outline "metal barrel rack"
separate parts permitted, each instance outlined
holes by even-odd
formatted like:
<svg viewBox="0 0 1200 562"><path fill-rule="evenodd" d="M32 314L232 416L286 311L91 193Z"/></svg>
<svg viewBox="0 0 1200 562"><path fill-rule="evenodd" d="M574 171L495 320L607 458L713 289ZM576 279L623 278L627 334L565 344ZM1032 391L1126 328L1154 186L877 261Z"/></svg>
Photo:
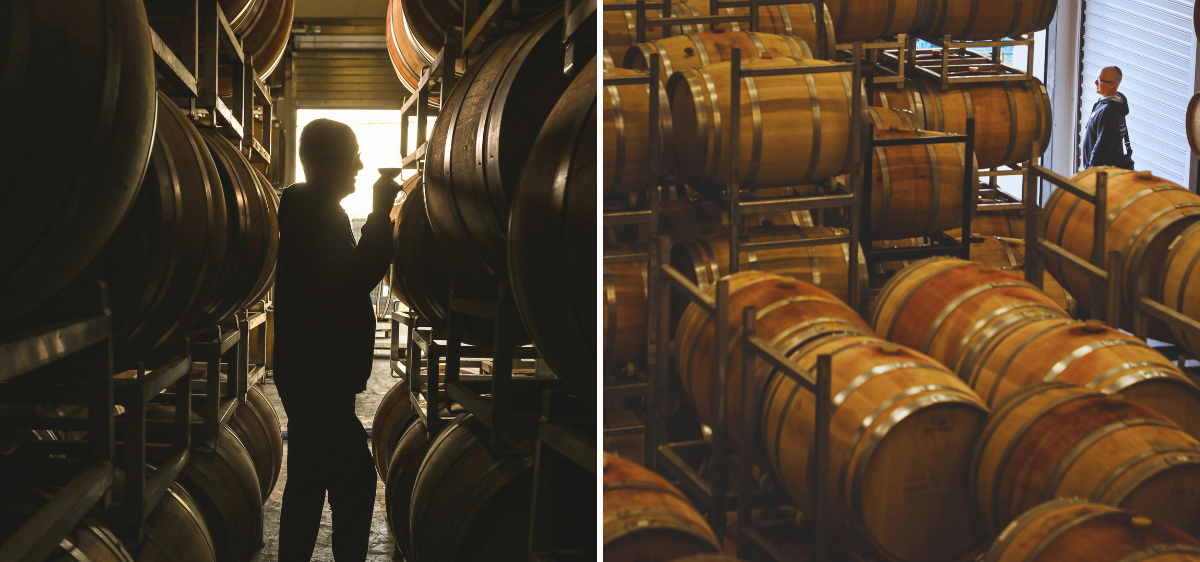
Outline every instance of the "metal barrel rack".
<svg viewBox="0 0 1200 562"><path fill-rule="evenodd" d="M639 225L642 241L650 246L648 251L625 255L603 256L604 265L633 262L646 262L647 271L656 271L660 261L658 247L659 214L662 194L659 178L662 162L659 122L659 114L664 109L659 106L659 91L662 83L658 80L660 55L652 54L649 63L649 72L644 76L610 77L605 72L602 87L611 88L621 85L645 84L649 89L649 103L648 136L650 145L649 182L644 191L646 204L637 209L603 213L603 227ZM645 460L653 470L656 446L665 439L664 415L661 403L666 400L666 362L658 351L658 333L652 329L647 329L647 361L645 372L635 371L633 378L637 381L604 385L602 398L609 399L643 396L644 406L641 425L603 429L603 437L616 437L641 433L645 436ZM656 326L658 315L664 314L658 305L659 281L656 275L646 275L647 301L646 327ZM616 366L602 366L606 372Z"/></svg>
<svg viewBox="0 0 1200 562"><path fill-rule="evenodd" d="M916 49L912 51L907 65L913 75L930 78L945 91L952 85L961 83L1033 81L1032 71L1034 58L1034 40L1031 33L1016 39L970 41L954 40L949 34L939 38L919 37L934 45L935 49ZM1002 48L1016 46L1028 46L1026 69L1022 70L1002 63ZM985 55L968 49L991 49L990 53Z"/></svg>
<svg viewBox="0 0 1200 562"><path fill-rule="evenodd" d="M715 25L723 23L737 24L743 22L748 23L750 32L759 32L759 8L770 6L813 4L817 14L826 14L825 0L709 0L710 16L671 17L671 0L664 0L660 3L638 0L634 5L636 13L636 43L646 43L645 27L662 27L663 37L671 37L671 26L694 25ZM820 59L829 59L834 54L828 52L828 40L826 28L820 20L816 25L817 44L814 51ZM629 9L629 4L604 3L604 11L624 11ZM653 18L646 14L647 9L659 11L659 18ZM747 13L732 13L734 8L749 8Z"/></svg>

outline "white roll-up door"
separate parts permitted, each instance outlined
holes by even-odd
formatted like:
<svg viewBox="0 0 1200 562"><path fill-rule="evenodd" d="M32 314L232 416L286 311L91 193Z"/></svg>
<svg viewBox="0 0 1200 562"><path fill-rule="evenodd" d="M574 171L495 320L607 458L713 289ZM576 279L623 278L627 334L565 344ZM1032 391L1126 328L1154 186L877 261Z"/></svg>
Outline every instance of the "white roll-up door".
<svg viewBox="0 0 1200 562"><path fill-rule="evenodd" d="M317 49L305 50L297 49L294 54L297 108L309 109L400 109L408 93L397 77L385 50L349 49Z"/></svg>
<svg viewBox="0 0 1200 562"><path fill-rule="evenodd" d="M1192 24L1193 0L1085 0L1083 4L1080 115L1077 142L1081 140L1093 105L1099 99L1094 82L1103 66L1119 66L1124 74L1119 91L1127 96L1131 108L1127 121L1136 169L1153 171L1156 175L1195 189L1192 183L1194 161L1186 138L1185 115L1189 100L1196 89L1196 39Z"/></svg>

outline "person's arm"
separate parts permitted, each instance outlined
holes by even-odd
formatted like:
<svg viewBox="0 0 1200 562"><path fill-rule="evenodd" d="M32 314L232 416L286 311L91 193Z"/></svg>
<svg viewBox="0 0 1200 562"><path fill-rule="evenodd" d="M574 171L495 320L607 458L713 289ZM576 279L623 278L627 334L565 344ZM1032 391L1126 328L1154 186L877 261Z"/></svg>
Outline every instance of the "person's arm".
<svg viewBox="0 0 1200 562"><path fill-rule="evenodd" d="M350 294L370 293L380 281L385 273L393 255L392 226L389 214L401 187L398 183L391 179L381 177L373 186L373 209L361 229L361 235L357 246L354 251L345 281Z"/></svg>

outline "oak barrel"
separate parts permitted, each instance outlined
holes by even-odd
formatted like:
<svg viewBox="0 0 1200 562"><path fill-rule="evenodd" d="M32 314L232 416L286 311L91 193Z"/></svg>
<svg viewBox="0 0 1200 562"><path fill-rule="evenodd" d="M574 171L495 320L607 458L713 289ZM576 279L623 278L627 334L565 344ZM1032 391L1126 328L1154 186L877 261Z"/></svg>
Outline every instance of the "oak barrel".
<svg viewBox="0 0 1200 562"><path fill-rule="evenodd" d="M262 502L265 504L277 481L283 459L283 445L277 413L258 387L252 387L247 392L246 402L239 405L229 423L230 428L246 448L254 465Z"/></svg>
<svg viewBox="0 0 1200 562"><path fill-rule="evenodd" d="M728 210L722 210L715 202L687 199L672 199L661 203L659 215L660 232L668 234L673 242L680 242L698 239L704 236L723 233L728 237ZM747 227L770 225L789 226L814 226L813 219L808 210L781 212L744 214L744 220ZM805 193L809 191L802 186L795 191L789 186L784 196Z"/></svg>
<svg viewBox="0 0 1200 562"><path fill-rule="evenodd" d="M972 234L970 259L980 264L1008 271L1019 277L1024 277L1025 254L1025 241L1020 239ZM1075 310L1077 302L1051 275L1043 275L1042 291L1052 298L1060 307L1069 313Z"/></svg>
<svg viewBox="0 0 1200 562"><path fill-rule="evenodd" d="M927 16L927 12L932 6L935 0L830 0L826 5L835 27L838 41L844 43L867 41L889 37L902 33L909 34L915 31Z"/></svg>
<svg viewBox="0 0 1200 562"><path fill-rule="evenodd" d="M872 188L870 233L875 237L891 239L917 237L961 227L963 220L964 175L970 165L970 207L973 211L977 198L976 162L965 162L964 144L949 144L894 146L877 146L872 153ZM893 127L874 131L876 140L938 137L945 133L901 129Z"/></svg>
<svg viewBox="0 0 1200 562"><path fill-rule="evenodd" d="M731 276L729 286L729 352L727 358L725 395L727 437L733 446L753 446L739 443L742 412L741 334L743 309L748 306L757 306L757 335L777 348L792 349L808 341L835 333L871 335L870 328L853 310L829 293L809 283L781 275L751 271ZM717 425L714 416L713 374L714 350L714 319L693 303L684 310L676 331L676 361L684 389L694 402L701 421L708 426ZM715 285L705 289L710 296L715 294Z"/></svg>
<svg viewBox="0 0 1200 562"><path fill-rule="evenodd" d="M850 72L831 72L806 75L743 78L740 87L740 145L737 183L746 187L766 187L807 184L850 171L852 156L850 148L851 94ZM692 188L728 183L730 179L731 138L730 125L730 63L723 62L674 73L666 85L671 104L676 174ZM767 68L830 65L826 61L777 57L768 59L747 59L742 64L747 68Z"/></svg>
<svg viewBox="0 0 1200 562"><path fill-rule="evenodd" d="M1024 240L1026 223L1024 211L1016 210L993 210L986 207L977 207L976 212L972 219L972 233L982 235ZM946 232L950 237L961 238L961 229L954 229Z"/></svg>
<svg viewBox="0 0 1200 562"><path fill-rule="evenodd" d="M384 503L387 524L399 552L408 560L412 559L413 555L409 525L409 511L413 489L418 471L429 449L430 443L426 426L419 418L407 427L394 447L394 451L388 463L386 475L382 477L385 482Z"/></svg>
<svg viewBox="0 0 1200 562"><path fill-rule="evenodd" d="M1200 389L1182 372L1158 352L1142 341L1094 320L1084 323L1063 318L1023 319L1022 320L974 341L964 354L959 373L990 406L1022 388L1043 381L1061 381L1110 394L1119 393L1128 399L1155 410L1175 422L1191 435L1200 437Z"/></svg>
<svg viewBox="0 0 1200 562"><path fill-rule="evenodd" d="M451 284L463 275L445 256L430 225L425 208L424 187L419 173L404 183L404 189L408 193L393 231L394 251L389 279L391 290L425 322L443 332L447 325ZM475 345L488 345L494 342L494 327L491 322L470 315L459 315L463 341Z"/></svg>
<svg viewBox="0 0 1200 562"><path fill-rule="evenodd" d="M566 46L562 43L563 11L557 10L526 24L479 55L445 99L438 118L430 134L425 171L425 205L429 220L447 260L457 265L467 277L455 280L455 294L463 294L470 284L489 301L494 301L499 281L507 279L507 236L514 191L542 126L574 77L562 72Z"/></svg>
<svg viewBox="0 0 1200 562"><path fill-rule="evenodd" d="M596 403L597 345L596 324L597 170L596 166L597 60L593 55L555 104L531 149L514 194L507 246L508 278L521 320L545 363L574 394L590 404Z"/></svg>
<svg viewBox="0 0 1200 562"><path fill-rule="evenodd" d="M419 562L446 562L475 560L484 555L499 560L525 558L528 549L534 456L532 450L504 454L493 448L490 429L469 414L461 414L437 435L416 475L410 511L410 530L414 559Z"/></svg>
<svg viewBox="0 0 1200 562"><path fill-rule="evenodd" d="M232 30L236 33L241 33L256 19L266 0L218 0L218 3L221 7L224 15Z"/></svg>
<svg viewBox="0 0 1200 562"><path fill-rule="evenodd" d="M1132 310L1130 306L1135 291L1138 271L1149 272L1149 296L1161 301L1162 273L1169 246L1184 229L1200 220L1200 196L1177 184L1154 176L1149 172L1138 172L1110 167L1093 167L1070 178L1091 194L1099 171L1108 173L1107 188L1106 251L1120 251L1121 287L1123 291L1122 327L1132 326ZM1054 190L1045 206L1045 238L1084 260L1090 260L1093 243L1094 206L1065 190ZM1089 278L1077 270L1065 266L1052 256L1047 255L1046 271L1050 273L1087 308L1092 304L1092 292ZM1169 330L1154 320L1151 324L1152 334L1162 339L1172 337Z"/></svg>
<svg viewBox="0 0 1200 562"><path fill-rule="evenodd" d="M647 284L648 280L647 261L604 264L601 290L603 343L603 365L608 368L617 367L625 363L644 361L647 348ZM624 255L648 251L644 246L620 245L605 249L605 255Z"/></svg>
<svg viewBox="0 0 1200 562"><path fill-rule="evenodd" d="M625 193L644 190L654 181L666 176L673 158L671 148L671 113L664 86L659 88L659 109L658 130L660 144L658 177L653 179L650 173L649 104L649 86L637 84L621 86L604 86L603 126L604 144L603 194L606 199ZM620 68L604 68L604 78L642 75L646 73Z"/></svg>
<svg viewBox="0 0 1200 562"><path fill-rule="evenodd" d="M622 68L648 71L650 57L655 54L660 55L660 75L662 84L666 84L674 72L727 61L733 48L739 49L741 59L760 58L766 55L773 57L787 57L809 59L816 58L808 43L803 39L786 35L767 33L760 27L760 32L740 31L719 31L692 33L664 38L636 45L628 51Z"/></svg>
<svg viewBox="0 0 1200 562"><path fill-rule="evenodd" d="M282 58L287 43L291 35L296 0L262 0L254 19L245 25L245 30L241 32L242 52L253 57L252 63L255 71L260 77L266 77L272 73Z"/></svg>
<svg viewBox="0 0 1200 562"><path fill-rule="evenodd" d="M1016 275L996 268L958 259L935 257L916 262L898 273L882 288L872 314L871 325L879 336L930 355L953 371L960 372L965 353L978 341L988 341L997 330L1025 318L1069 318L1066 312L1047 295Z"/></svg>
<svg viewBox="0 0 1200 562"><path fill-rule="evenodd" d="M627 51L632 50L637 43L636 35L637 17L633 1L613 2L619 4L626 3L630 5L628 10L604 10L601 29L602 45L611 55L616 65L621 65L626 59ZM671 10L667 17L691 17L709 14L709 6L706 0L671 0ZM671 35L675 36L685 33L694 33L707 31L709 26L701 25L671 26ZM645 27L645 40L649 42L663 38L662 27ZM647 4L645 13L647 18L661 17L660 11Z"/></svg>
<svg viewBox="0 0 1200 562"><path fill-rule="evenodd" d="M1043 503L1026 511L1006 527L980 562L1092 562L1098 560L1129 560L1163 562L1200 562L1200 541L1177 528L1134 512L1090 502L1082 498L1063 498Z"/></svg>
<svg viewBox="0 0 1200 562"><path fill-rule="evenodd" d="M133 204L151 152L156 112L155 75L148 23L142 1L89 1L64 2L6 2L0 10L0 29L9 30L0 41L0 74L5 85L0 98L7 109L0 114L0 241L0 324L6 323L64 288L99 252Z"/></svg>
<svg viewBox="0 0 1200 562"><path fill-rule="evenodd" d="M217 560L208 526L195 502L183 487L177 483L172 483L158 504L149 514L142 529L145 534L145 541L137 558L137 562L216 562Z"/></svg>
<svg viewBox="0 0 1200 562"><path fill-rule="evenodd" d="M1196 286L1193 275L1200 260L1200 234L1200 223L1196 223L1184 230L1169 246L1167 255L1161 268L1162 275L1161 302L1168 307L1194 319L1200 318L1200 294L1193 288ZM1195 356L1200 356L1200 334L1173 326L1171 330L1177 340Z"/></svg>
<svg viewBox="0 0 1200 562"><path fill-rule="evenodd" d="M932 9L917 30L920 35L940 38L948 34L955 40L998 40L1022 35L1046 29L1054 17L1059 0L929 0Z"/></svg>
<svg viewBox="0 0 1200 562"><path fill-rule="evenodd" d="M405 5L412 3L401 0L389 0L385 18L385 40L392 65L402 84L411 92L416 93L422 73L427 67L431 67L438 51L430 53L423 48L411 31L405 12L412 9ZM440 99L440 92L429 96L431 104L437 106Z"/></svg>
<svg viewBox="0 0 1200 562"><path fill-rule="evenodd" d="M1052 124L1051 105L1045 86L1036 79L1028 84L1013 82L991 83L967 83L949 86L948 91L942 91L927 82L909 79L901 90L877 88L871 105L911 111L918 122L923 123L917 128L954 134L966 134L966 118L975 117L975 137L974 148L980 168L990 168L1029 160L1032 142L1038 141L1042 151L1047 148Z"/></svg>
<svg viewBox="0 0 1200 562"><path fill-rule="evenodd" d="M793 4L791 5L759 6L759 32L787 36L793 36L805 42L811 47L814 54L819 54L817 22L820 18L825 28L827 53L830 58L835 51L837 40L833 22L827 11L818 19L815 4ZM712 15L710 3L701 0L692 0L699 15ZM750 31L749 21L728 22L729 29L734 32ZM714 15L749 14L749 7L727 8ZM725 24L718 24L710 27L712 32L721 32ZM743 51L743 57L752 56ZM677 36L682 33L672 33Z"/></svg>
<svg viewBox="0 0 1200 562"><path fill-rule="evenodd" d="M849 243L740 252L739 271L753 270L793 277L821 288L844 301L848 301L849 259ZM709 235L695 240L675 244L671 251L672 264L678 271L702 289L709 289L722 277L728 274L729 260L729 236L727 232ZM823 227L761 226L747 229L746 239L753 242L800 239L844 235L846 230ZM864 257L860 250L855 263L859 269L859 280L864 290L867 276Z"/></svg>
<svg viewBox="0 0 1200 562"><path fill-rule="evenodd" d="M371 425L371 450L380 479L386 480L388 476L388 463L397 444L415 417L411 403L411 394L406 380L400 380L388 391L380 402Z"/></svg>
<svg viewBox="0 0 1200 562"><path fill-rule="evenodd" d="M604 437L602 445L605 453L642 465L645 465L645 432ZM614 429L644 425L635 411L626 409L608 410L603 411L604 421L603 429Z"/></svg>
<svg viewBox="0 0 1200 562"><path fill-rule="evenodd" d="M695 554L714 554L720 552L720 546L711 528L681 492L661 477L640 465L605 453L603 457L603 549L605 562L627 561L638 562L668 562L678 558Z"/></svg>
<svg viewBox="0 0 1200 562"><path fill-rule="evenodd" d="M113 532L96 519L85 518L54 547L46 559L51 562L77 562L81 560L100 562L133 562L133 558Z"/></svg>
<svg viewBox="0 0 1200 562"><path fill-rule="evenodd" d="M855 541L868 545L888 560L965 560L981 550L985 535L970 500L967 480L971 451L988 411L972 391L933 358L868 334L840 334L797 345L780 343L774 345L814 381L818 356L829 355L832 361L828 515L831 529L841 542ZM796 381L769 368L759 368L755 379L766 380L759 420L762 438L772 467L801 511L811 513L814 509L813 441L815 430L815 396Z"/></svg>
<svg viewBox="0 0 1200 562"><path fill-rule="evenodd" d="M1054 498L1075 497L1128 509L1194 533L1200 518L1200 444L1161 414L1118 395L1105 395L1059 381L1026 387L996 405L982 433L972 461L972 489L987 529L994 535L1029 508Z"/></svg>

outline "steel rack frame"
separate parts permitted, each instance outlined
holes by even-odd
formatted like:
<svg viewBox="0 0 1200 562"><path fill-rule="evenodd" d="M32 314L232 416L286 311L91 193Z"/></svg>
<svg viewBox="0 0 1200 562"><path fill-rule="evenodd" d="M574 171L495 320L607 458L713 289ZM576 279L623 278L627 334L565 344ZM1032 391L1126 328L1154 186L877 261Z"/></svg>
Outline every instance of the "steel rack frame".
<svg viewBox="0 0 1200 562"><path fill-rule="evenodd" d="M1100 319L1112 327L1120 327L1121 290L1120 265L1121 251L1106 251L1107 201L1107 172L1098 172L1094 192L1090 194L1080 185L1038 164L1036 157L1022 166L1025 173L1023 202L1025 206L1026 222L1025 280L1042 289L1046 256L1054 256L1059 263L1088 275L1091 282L1092 296L1090 311L1093 319ZM1044 180L1094 205L1092 253L1089 260L1084 260L1044 238L1047 217L1037 201L1039 180ZM1032 155L1040 155L1038 142L1034 141Z"/></svg>
<svg viewBox="0 0 1200 562"><path fill-rule="evenodd" d="M570 396L562 389L544 389L542 397L542 407L535 446L534 477L529 544L530 561L534 562L569 561L591 561L596 559L595 512L596 506L594 493L579 493L579 482L588 482L587 492L592 491L597 474L597 454L594 429L595 419L592 409L583 400Z"/></svg>
<svg viewBox="0 0 1200 562"><path fill-rule="evenodd" d="M82 302L94 303L75 311L69 318L0 340L0 402L16 404L60 403L64 400L89 407L87 421L29 417L0 419L7 428L83 429L89 432L87 442L27 442L19 446L60 454L76 455L91 459L89 465L80 471L0 547L0 559L38 562L46 559L87 513L95 508L106 509L110 506L115 462L113 360L111 317L107 304L107 288L103 280L95 283L78 283L67 289L79 292ZM82 380L71 383L50 382L67 372Z"/></svg>
<svg viewBox="0 0 1200 562"><path fill-rule="evenodd" d="M869 67L864 70L866 75L871 76L871 84L892 84L895 89L902 89L906 80L906 71L907 65L902 62L909 59L915 40L911 35L903 34L898 34L894 39L868 42L864 42L862 46L866 62ZM849 57L853 48L853 43L836 45L839 57Z"/></svg>
<svg viewBox="0 0 1200 562"><path fill-rule="evenodd" d="M649 182L645 189L646 203L645 208L603 213L603 226L641 225L640 231L643 237L649 232L648 251L634 254L603 256L604 265L645 261L648 271L657 271L661 254L656 247L662 193L658 178L662 164L659 123L659 91L662 83L658 80L660 61L659 54L652 54L649 63L649 72L643 76L613 77L604 76L602 87L611 88L621 85L645 84L649 89L649 117L648 122L650 150L649 169ZM653 471L655 464L655 451L659 442L665 441L665 426L663 409L659 403L667 394L666 362L660 360L657 350L658 334L655 330L647 329L647 367L645 372L638 371L634 376L645 381L603 386L603 399L643 396L642 425L603 429L606 438L644 433L644 460ZM647 275L647 327L655 326L660 312L656 303L659 281L657 275Z"/></svg>
<svg viewBox="0 0 1200 562"><path fill-rule="evenodd" d="M1033 80L1034 40L1032 34L1026 34L1020 39L977 41L954 40L949 34L941 38L925 37L920 38L935 45L935 49L914 49L908 62L911 71L914 75L927 77L938 83L944 92L952 85L962 83L997 82L1029 82ZM1020 70L1002 63L1001 48L1023 46L1028 47L1026 70ZM990 56L967 50L974 48L991 48ZM991 74L977 74L980 70Z"/></svg>
<svg viewBox="0 0 1200 562"><path fill-rule="evenodd" d="M671 26L694 25L715 25L723 23L735 24L745 22L749 23L749 32L759 32L759 8L769 6L815 4L816 13L826 14L825 0L709 0L711 16L671 17L671 0L664 0L660 3L637 0L633 7L636 12L636 43L646 43L645 27L662 27L663 37L671 37ZM814 51L818 59L829 59L835 54L829 52L827 30L823 24L817 24L816 28L817 32L817 45ZM604 11L627 11L630 7L628 3L604 3L603 7ZM725 15L720 15L724 9L750 8L747 13L729 13ZM649 18L646 13L646 9L659 10L659 18Z"/></svg>
<svg viewBox="0 0 1200 562"><path fill-rule="evenodd" d="M831 389L831 355L818 355L815 376L804 372L793 362L757 335L756 326L758 311L756 307L747 307L742 310L743 324L741 341L742 355L742 400L741 443L754 443L758 419L754 414L758 409L754 394L755 385L752 380L756 362L763 360L813 394L816 402L814 436L814 507L811 519L812 523L813 561L825 562L829 560L829 526L828 521L830 422L832 410ZM754 554L768 557L778 562L788 562L752 521L751 515L754 505L751 499L753 481L750 463L743 462L739 464L737 486L738 558L754 559Z"/></svg>
<svg viewBox="0 0 1200 562"><path fill-rule="evenodd" d="M714 397L711 451L705 451L705 441L659 444L656 459L658 469L680 481L686 491L707 507L708 521L718 539L723 540L725 529L725 504L730 501L744 501L728 492L728 458L725 433L726 407L724 390L730 337L728 328L729 302L729 276L738 272L740 253L746 251L846 243L849 247L848 292L849 305L856 310L864 299L860 286L859 269L854 262L859 254L860 224L860 197L862 186L862 89L854 88L852 93L850 142L852 158L851 192L828 195L783 197L778 199L739 201L740 187L738 183L739 142L731 143L730 177L724 197L717 200L729 208L730 261L728 275L717 280L714 300L670 265L670 236L659 235L660 266L656 273L664 278L659 297L660 314L657 327L659 341L668 341L668 314L665 308L672 286L714 319L715 332L712 392ZM850 212L850 228L847 234L792 240L761 242L743 241L745 213L848 208ZM739 49L731 49L731 107L739 107L741 78L811 74L829 72L852 72L852 84L862 80L862 43L856 43L852 49L853 63L819 66L742 69ZM775 505L780 502L779 491L764 491L745 498L753 506ZM740 112L734 110L731 114L731 136L740 139ZM705 479L694 466L694 460L708 456L709 478ZM670 351L661 345L658 352L664 355Z"/></svg>
<svg viewBox="0 0 1200 562"><path fill-rule="evenodd" d="M961 201L962 237L958 242L941 232L930 235L933 245L901 248L875 248L872 243L876 240L871 232L874 159L867 156L864 161L862 196L860 207L862 227L859 231L860 244L868 266L868 271L873 271L877 262L914 260L943 255L955 256L965 260L970 260L970 249L972 210L977 203L975 192L975 169L971 166L965 166L963 171ZM874 123L868 125L868 151L873 154L876 149L894 146L931 146L939 144L964 144L964 155L974 154L975 121L973 117L967 119L967 134L893 139L876 139ZM865 306L859 311L865 315Z"/></svg>

